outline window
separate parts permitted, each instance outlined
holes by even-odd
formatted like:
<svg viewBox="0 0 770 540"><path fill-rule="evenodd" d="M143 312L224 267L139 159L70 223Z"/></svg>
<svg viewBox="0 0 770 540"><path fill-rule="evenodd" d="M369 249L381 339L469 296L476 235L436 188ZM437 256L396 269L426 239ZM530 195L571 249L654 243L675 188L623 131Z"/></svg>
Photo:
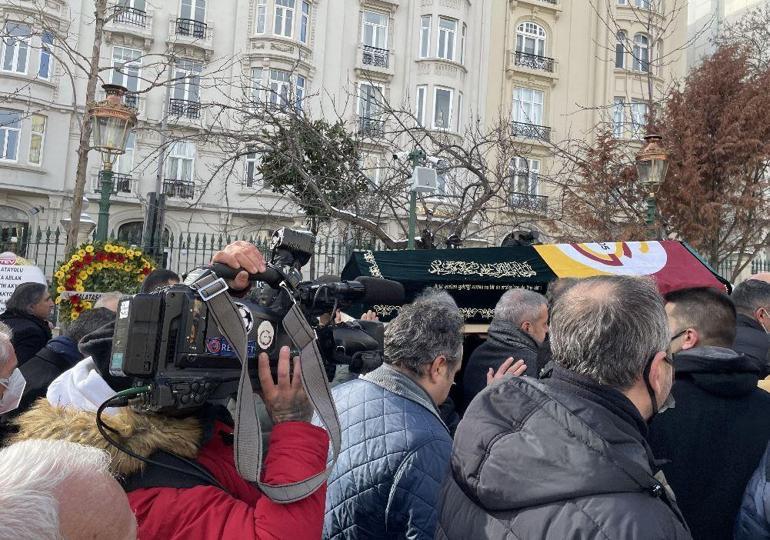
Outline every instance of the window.
<svg viewBox="0 0 770 540"><path fill-rule="evenodd" d="M187 59L179 59L174 66L174 74L175 82L172 94L173 99L199 103L200 101L200 77L203 67L201 62Z"/></svg>
<svg viewBox="0 0 770 540"><path fill-rule="evenodd" d="M381 105L382 87L367 83L359 83L359 94L358 113L360 118L371 120L379 120L382 112Z"/></svg>
<svg viewBox="0 0 770 540"><path fill-rule="evenodd" d="M388 49L388 23L389 19L386 14L370 11L364 11L363 16L362 40L364 45L381 49Z"/></svg>
<svg viewBox="0 0 770 540"><path fill-rule="evenodd" d="M419 126L425 127L425 111L427 91L427 85L421 85L417 87L417 94L416 115L417 121Z"/></svg>
<svg viewBox="0 0 770 540"><path fill-rule="evenodd" d="M437 175L437 179L436 190L433 195L440 196L445 196L452 188L452 177L451 173L452 169L449 162L444 159L440 159L435 163L435 168Z"/></svg>
<svg viewBox="0 0 770 540"><path fill-rule="evenodd" d="M524 22L519 25L517 29L517 37L516 52L539 56L545 56L545 50L546 34L544 29L538 25L532 22Z"/></svg>
<svg viewBox="0 0 770 540"><path fill-rule="evenodd" d="M516 88L514 91L513 116L513 121L526 124L539 125L543 125L543 114L544 92L529 88Z"/></svg>
<svg viewBox="0 0 770 540"><path fill-rule="evenodd" d="M194 170L195 148L193 144L189 142L179 141L172 144L170 149L167 168L167 177L170 179L192 182L193 178Z"/></svg>
<svg viewBox="0 0 770 540"><path fill-rule="evenodd" d="M637 34L634 36L633 55L633 68L635 71L648 72L649 68L649 40L647 36L643 34Z"/></svg>
<svg viewBox="0 0 770 540"><path fill-rule="evenodd" d="M465 48L466 44L467 24L463 23L461 36L460 55L460 63L464 65L465 59Z"/></svg>
<svg viewBox="0 0 770 540"><path fill-rule="evenodd" d="M251 70L251 98L253 103L258 104L263 103L265 100L264 91L265 93L265 87L263 79L263 69L260 67L253 67Z"/></svg>
<svg viewBox="0 0 770 540"><path fill-rule="evenodd" d="M291 38L293 35L293 26L295 6L295 0L275 0L274 34L280 36Z"/></svg>
<svg viewBox="0 0 770 540"><path fill-rule="evenodd" d="M627 0L617 0L617 4L620 5L624 6L627 5Z"/></svg>
<svg viewBox="0 0 770 540"><path fill-rule="evenodd" d="M306 44L308 41L308 37L310 14L310 4L306 1L302 1L302 11L300 33L300 41Z"/></svg>
<svg viewBox="0 0 770 540"><path fill-rule="evenodd" d="M31 134L28 158L28 163L36 165L42 165L43 148L46 124L46 116L34 114L31 117Z"/></svg>
<svg viewBox="0 0 770 540"><path fill-rule="evenodd" d="M538 194L538 187L540 164L540 160L529 160L523 157L516 157L513 161L513 175L512 192L519 195L534 196Z"/></svg>
<svg viewBox="0 0 770 540"><path fill-rule="evenodd" d="M635 6L642 9L649 10L651 9L651 0L635 0Z"/></svg>
<svg viewBox="0 0 770 540"><path fill-rule="evenodd" d="M303 102L305 94L305 88L306 80L304 76L297 75L296 77L295 90L295 94L296 108L299 112L303 110Z"/></svg>
<svg viewBox="0 0 770 540"><path fill-rule="evenodd" d="M190 20L201 22L205 22L206 0L181 0L180 18Z"/></svg>
<svg viewBox="0 0 770 540"><path fill-rule="evenodd" d="M625 68L626 35L625 31L618 31L616 35L615 60L615 67L621 69Z"/></svg>
<svg viewBox="0 0 770 540"><path fill-rule="evenodd" d="M270 69L269 91L270 89L269 103L280 108L284 108L288 106L290 102L290 94L291 76L289 72L287 71L276 69Z"/></svg>
<svg viewBox="0 0 770 540"><path fill-rule="evenodd" d="M457 20L439 17L439 25L437 51L438 57L447 60L453 61L455 57L455 48L457 28Z"/></svg>
<svg viewBox="0 0 770 540"><path fill-rule="evenodd" d="M360 172L370 181L370 189L375 189L380 185L381 177L381 169L380 156L375 154L364 154L359 158L358 165Z"/></svg>
<svg viewBox="0 0 770 540"><path fill-rule="evenodd" d="M451 128L452 124L452 108L453 90L438 87L434 89L434 105L433 128L447 130Z"/></svg>
<svg viewBox="0 0 770 540"><path fill-rule="evenodd" d="M4 109L0 109L0 161L17 161L19 141L21 129L21 113L17 111Z"/></svg>
<svg viewBox="0 0 770 540"><path fill-rule="evenodd" d="M251 152L246 155L245 166L245 176L243 184L246 187L260 189L263 187L263 178L259 172L259 168L261 160L259 154L255 152Z"/></svg>
<svg viewBox="0 0 770 540"><path fill-rule="evenodd" d="M127 138L125 153L118 156L114 167L114 171L119 174L126 175L131 175L133 169L136 140L136 136L135 132L130 132ZM122 191L126 191L130 192L130 189Z"/></svg>
<svg viewBox="0 0 770 540"><path fill-rule="evenodd" d="M631 126L632 130L631 137L634 139L642 139L645 133L648 110L648 105L646 102L638 101L633 101L631 104Z"/></svg>
<svg viewBox="0 0 770 540"><path fill-rule="evenodd" d="M430 39L432 18L430 15L421 17L420 40L420 51L419 58L425 58L429 57L430 51Z"/></svg>
<svg viewBox="0 0 770 540"><path fill-rule="evenodd" d="M463 92L458 92L457 115L456 114L457 120L457 126L456 131L459 133L461 129L462 116L463 108L462 110L463 102Z"/></svg>
<svg viewBox="0 0 770 540"><path fill-rule="evenodd" d="M41 38L41 46L39 58L38 77L42 79L48 80L51 78L53 65L52 62L51 46L52 46L54 37L52 32L48 31L43 31Z"/></svg>
<svg viewBox="0 0 770 540"><path fill-rule="evenodd" d="M255 34L263 34L266 32L267 14L267 0L257 0L257 7L255 29Z"/></svg>
<svg viewBox="0 0 770 540"><path fill-rule="evenodd" d="M128 7L140 11L145 11L146 7L146 0L119 0L117 5L124 7Z"/></svg>
<svg viewBox="0 0 770 540"><path fill-rule="evenodd" d="M112 66L112 70L110 79L112 84L117 84L126 87L130 93L139 91L139 83L141 67L141 51L122 47L113 47Z"/></svg>
<svg viewBox="0 0 770 540"><path fill-rule="evenodd" d="M2 62L2 69L3 71L27 74L30 29L28 25L16 22L7 21L5 25L4 32Z"/></svg>
<svg viewBox="0 0 770 540"><path fill-rule="evenodd" d="M624 97L614 97L612 125L613 136L618 139L623 138L625 133L625 101Z"/></svg>

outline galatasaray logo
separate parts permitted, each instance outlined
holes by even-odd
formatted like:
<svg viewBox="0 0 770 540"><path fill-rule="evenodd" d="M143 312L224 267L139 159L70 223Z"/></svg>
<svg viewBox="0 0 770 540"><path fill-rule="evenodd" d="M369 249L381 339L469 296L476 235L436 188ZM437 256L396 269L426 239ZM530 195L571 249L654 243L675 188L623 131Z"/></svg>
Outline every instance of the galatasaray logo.
<svg viewBox="0 0 770 540"><path fill-rule="evenodd" d="M537 246L537 250L546 262L556 271L557 275L572 275L576 277L586 277L592 275L608 274L613 275L651 275L657 273L666 265L667 255L663 246L658 242L609 242L607 243L584 243L562 244L547 246Z"/></svg>

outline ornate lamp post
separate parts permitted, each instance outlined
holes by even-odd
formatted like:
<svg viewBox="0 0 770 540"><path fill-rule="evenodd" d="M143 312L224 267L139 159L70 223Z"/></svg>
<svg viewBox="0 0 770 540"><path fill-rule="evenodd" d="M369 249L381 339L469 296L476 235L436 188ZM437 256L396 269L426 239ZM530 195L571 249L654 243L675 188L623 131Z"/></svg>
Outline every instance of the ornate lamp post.
<svg viewBox="0 0 770 540"><path fill-rule="evenodd" d="M113 191L112 168L117 157L125 152L128 137L137 120L136 111L121 102L128 89L119 85L105 84L103 88L106 94L106 99L89 105L89 110L93 118L93 147L101 153L103 168L101 175L101 184L98 221L95 240L106 240L109 219L110 197Z"/></svg>
<svg viewBox="0 0 770 540"><path fill-rule="evenodd" d="M665 178L669 164L667 152L661 143L662 137L654 134L650 134L644 137L646 144L636 156L636 167L639 180L647 191L647 213L646 220L650 233L650 239L657 239L657 229L655 225L657 210L656 195Z"/></svg>

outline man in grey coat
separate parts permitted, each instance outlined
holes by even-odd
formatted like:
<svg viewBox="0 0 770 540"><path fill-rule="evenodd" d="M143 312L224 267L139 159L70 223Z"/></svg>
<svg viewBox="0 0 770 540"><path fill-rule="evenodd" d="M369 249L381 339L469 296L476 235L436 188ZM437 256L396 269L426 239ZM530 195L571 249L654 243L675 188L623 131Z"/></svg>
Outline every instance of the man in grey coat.
<svg viewBox="0 0 770 540"><path fill-rule="evenodd" d="M670 337L663 301L651 281L642 278L601 276L579 281L556 300L551 318L550 337L555 366L550 379L508 378L487 387L473 400L457 430L450 464L451 474L442 488L437 539L489 538L494 539L687 539L691 536L664 477L659 473L646 439L647 421L667 407L674 371L667 354Z"/></svg>

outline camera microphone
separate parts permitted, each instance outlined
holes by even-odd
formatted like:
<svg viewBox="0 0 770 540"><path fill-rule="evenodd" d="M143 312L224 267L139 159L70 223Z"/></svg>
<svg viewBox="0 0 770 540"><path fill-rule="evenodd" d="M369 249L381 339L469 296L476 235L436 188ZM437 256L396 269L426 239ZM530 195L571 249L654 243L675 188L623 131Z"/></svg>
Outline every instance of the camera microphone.
<svg viewBox="0 0 770 540"><path fill-rule="evenodd" d="M349 302L358 303L358 302L369 305L379 304L392 305L399 305L403 303L405 294L403 286L401 283L391 280L366 276L361 276L352 281L345 281L333 283L324 283L319 285L339 297L342 297Z"/></svg>

